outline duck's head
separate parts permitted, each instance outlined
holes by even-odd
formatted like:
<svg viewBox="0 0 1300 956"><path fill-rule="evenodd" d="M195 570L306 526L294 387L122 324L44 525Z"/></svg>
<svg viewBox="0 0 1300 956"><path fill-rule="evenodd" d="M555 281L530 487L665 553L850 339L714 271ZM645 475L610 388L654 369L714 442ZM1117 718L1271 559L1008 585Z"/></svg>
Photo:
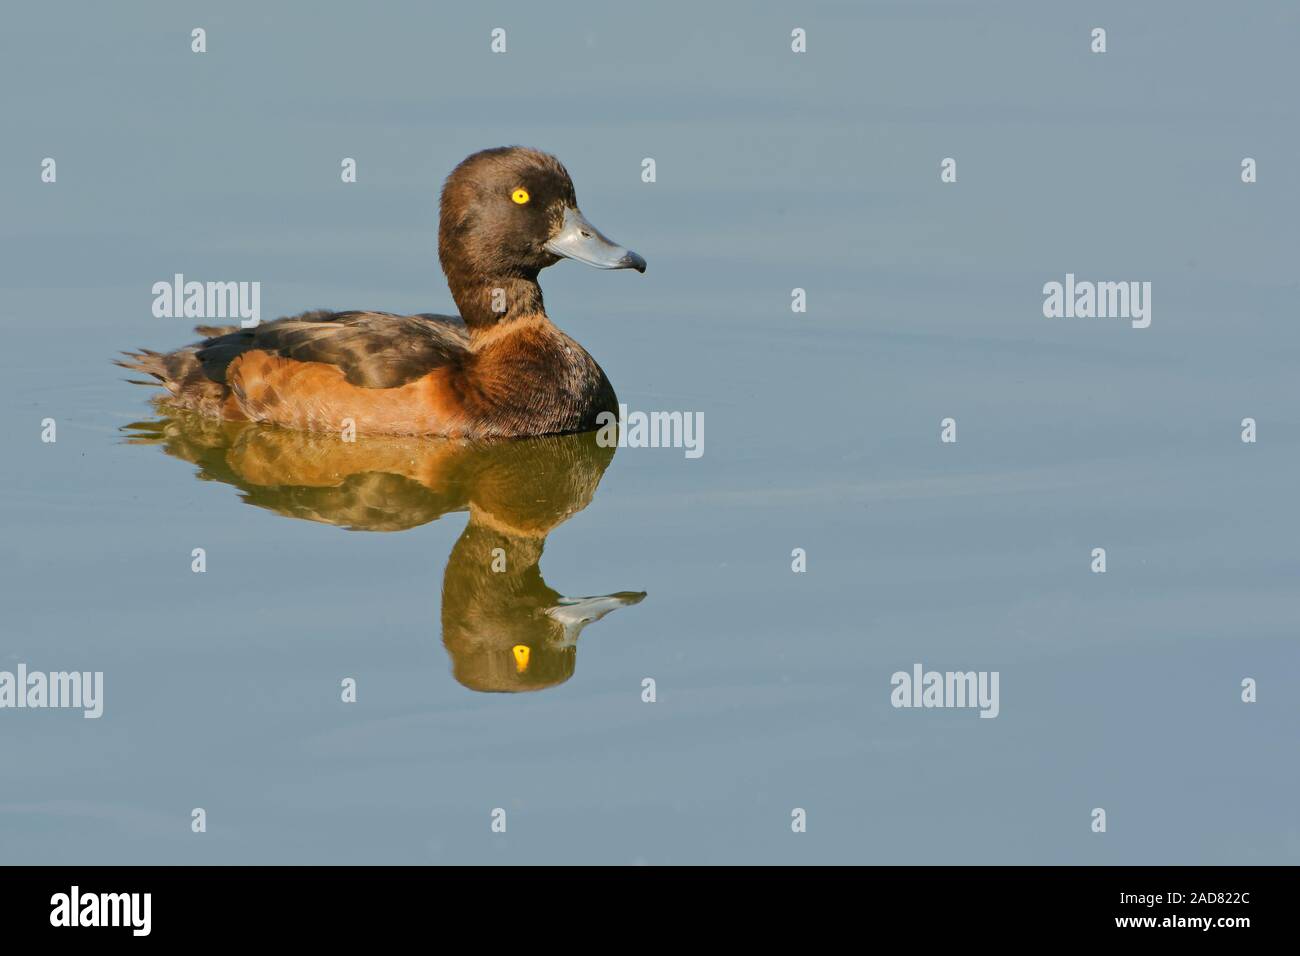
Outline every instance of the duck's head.
<svg viewBox="0 0 1300 956"><path fill-rule="evenodd" d="M643 273L647 264L640 255L611 241L587 220L579 210L572 179L554 156L526 147L502 147L477 152L461 162L449 176L442 190L439 237L439 258L454 287L472 277L483 278L511 277L535 279L538 272L565 257L602 269L634 269Z"/></svg>

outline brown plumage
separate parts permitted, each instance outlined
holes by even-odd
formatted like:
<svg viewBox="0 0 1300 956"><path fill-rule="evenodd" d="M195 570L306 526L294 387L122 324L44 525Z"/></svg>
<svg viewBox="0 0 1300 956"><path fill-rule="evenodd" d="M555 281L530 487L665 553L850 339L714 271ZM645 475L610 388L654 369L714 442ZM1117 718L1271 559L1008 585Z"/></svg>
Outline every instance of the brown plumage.
<svg viewBox="0 0 1300 956"><path fill-rule="evenodd" d="M644 268L644 260L607 240L579 214L572 181L556 158L534 150L510 146L468 156L449 176L442 193L439 232L439 257L461 316L314 311L250 328L198 326L202 341L167 354L148 350L128 353L121 366L150 374L169 391L172 403L222 420L267 422L303 430L340 431L351 425L359 433L499 437L586 431L597 427L600 412L617 410L616 396L601 368L583 348L549 322L537 280L539 271L567 256L603 268Z"/></svg>

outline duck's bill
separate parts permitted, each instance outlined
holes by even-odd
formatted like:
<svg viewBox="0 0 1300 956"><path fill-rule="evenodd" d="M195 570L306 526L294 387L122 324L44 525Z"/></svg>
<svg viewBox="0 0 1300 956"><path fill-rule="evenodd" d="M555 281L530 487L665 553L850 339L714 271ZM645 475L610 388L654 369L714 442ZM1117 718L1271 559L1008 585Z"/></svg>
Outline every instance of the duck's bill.
<svg viewBox="0 0 1300 956"><path fill-rule="evenodd" d="M558 642L561 647L575 644L583 628L588 624L599 620L614 610L640 603L646 596L646 592L618 592L614 594L591 597L560 597L555 605L545 609L544 613L559 622L564 627L564 638Z"/></svg>
<svg viewBox="0 0 1300 956"><path fill-rule="evenodd" d="M553 254L603 269L623 269L632 268L644 274L646 262L640 255L609 240L575 208L565 208L561 229L544 247Z"/></svg>
<svg viewBox="0 0 1300 956"><path fill-rule="evenodd" d="M555 605L544 610L549 616L564 623L590 623L600 619L615 609L640 603L646 596L646 592L632 592L628 591L593 597L560 597Z"/></svg>

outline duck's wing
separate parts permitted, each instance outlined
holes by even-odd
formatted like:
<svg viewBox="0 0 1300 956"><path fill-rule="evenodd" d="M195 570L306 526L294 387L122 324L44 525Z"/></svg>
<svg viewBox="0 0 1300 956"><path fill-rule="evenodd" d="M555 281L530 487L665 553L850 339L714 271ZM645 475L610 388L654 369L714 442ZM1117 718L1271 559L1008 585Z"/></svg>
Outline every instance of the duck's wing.
<svg viewBox="0 0 1300 956"><path fill-rule="evenodd" d="M458 317L430 314L408 315L356 311L344 312L315 311L258 325L250 329L199 329L203 332L223 332L206 339L194 353L207 379L224 384L227 367L235 358L249 351L263 351L296 361L323 363L340 367L350 385L371 388L394 388L425 375L431 370L461 361L470 347L466 327Z"/></svg>

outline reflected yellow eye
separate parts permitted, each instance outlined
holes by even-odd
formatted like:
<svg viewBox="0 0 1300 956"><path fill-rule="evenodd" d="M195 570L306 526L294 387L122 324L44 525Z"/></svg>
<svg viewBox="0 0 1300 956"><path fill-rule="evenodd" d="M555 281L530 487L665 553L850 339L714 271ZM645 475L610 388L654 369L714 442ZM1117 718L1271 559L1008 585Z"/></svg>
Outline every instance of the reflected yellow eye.
<svg viewBox="0 0 1300 956"><path fill-rule="evenodd" d="M511 193L511 198L514 203L522 205L528 203L531 196L526 189L521 187L516 189Z"/></svg>
<svg viewBox="0 0 1300 956"><path fill-rule="evenodd" d="M528 668L531 652L529 647L525 645L515 645L512 650L515 661L517 672L522 674L526 672Z"/></svg>

